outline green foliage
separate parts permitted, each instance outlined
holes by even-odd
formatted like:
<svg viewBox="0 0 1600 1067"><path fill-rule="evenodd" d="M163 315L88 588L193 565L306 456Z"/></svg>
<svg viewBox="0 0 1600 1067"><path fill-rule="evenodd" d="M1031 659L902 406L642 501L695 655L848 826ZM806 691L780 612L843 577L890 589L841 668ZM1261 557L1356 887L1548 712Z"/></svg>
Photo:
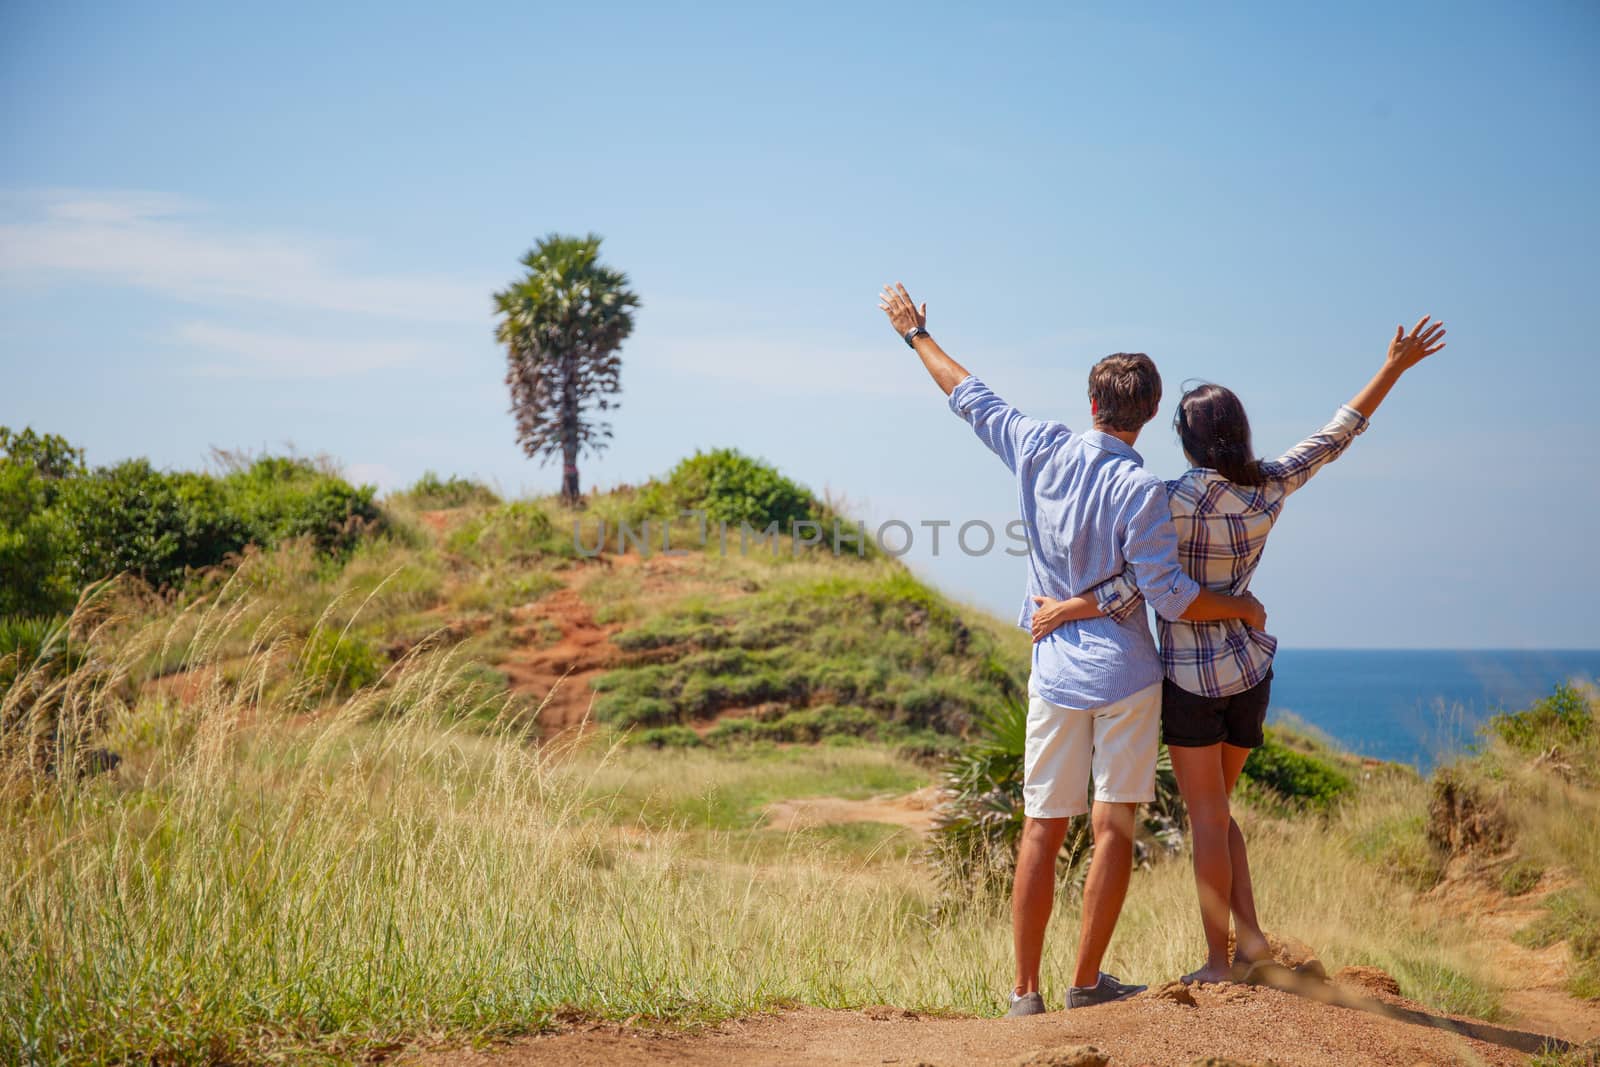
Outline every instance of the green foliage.
<svg viewBox="0 0 1600 1067"><path fill-rule="evenodd" d="M1251 752L1244 765L1242 776L1268 790L1279 800L1291 806L1326 811L1353 789L1353 781L1329 760L1288 747L1269 730L1264 744Z"/></svg>
<svg viewBox="0 0 1600 1067"><path fill-rule="evenodd" d="M80 451L58 436L0 429L0 578L0 614L47 614L70 609L78 587L114 574L131 573L157 587L176 585L192 570L214 566L249 543L268 547L292 538L307 537L323 552L344 553L381 520L369 487L356 488L305 460L267 456L219 476L190 472L163 472L139 458L86 472Z"/></svg>
<svg viewBox="0 0 1600 1067"><path fill-rule="evenodd" d="M84 652L72 646L67 619L59 616L36 618L8 616L0 618L0 697L10 688L15 679L30 671L44 678L54 677L72 670L84 662Z"/></svg>
<svg viewBox="0 0 1600 1067"><path fill-rule="evenodd" d="M441 478L430 469L400 495L415 508L429 510L449 509L470 506L492 506L501 503L499 496L492 490L478 481L453 475L447 478Z"/></svg>
<svg viewBox="0 0 1600 1067"><path fill-rule="evenodd" d="M1488 729L1513 748L1526 752L1542 751L1556 745L1577 743L1590 735L1595 723L1595 713L1585 695L1570 684L1559 684L1551 694L1522 711L1498 714L1489 721Z"/></svg>
<svg viewBox="0 0 1600 1067"><path fill-rule="evenodd" d="M997 668L1001 651L986 631L970 629L947 603L919 583L897 571L891 574L832 577L819 581L777 583L716 609L686 603L614 638L625 651L652 650L651 663L630 664L602 675L592 684L603 693L595 705L598 718L615 725L667 725L772 703L787 711L826 706L860 708L884 724L959 735L979 710L1021 690L1020 674Z"/></svg>
<svg viewBox="0 0 1600 1067"><path fill-rule="evenodd" d="M497 340L506 346L511 404L518 442L528 456L544 460L560 456L568 466L563 475L562 500L575 505L580 497L576 463L581 454L602 452L612 433L602 414L618 405L609 398L620 390L620 346L633 329L633 311L641 304L624 274L599 262L601 238L593 233L582 238L549 233L521 261L527 273L493 296L498 317Z"/></svg>
<svg viewBox="0 0 1600 1067"><path fill-rule="evenodd" d="M818 520L822 509L806 490L771 466L728 447L696 454L677 463L664 483L655 483L644 491L645 500L638 505L643 512L674 518L680 510L704 510L710 523L725 521L733 528L744 522L759 530L776 521L782 534L790 534L792 521Z"/></svg>
<svg viewBox="0 0 1600 1067"><path fill-rule="evenodd" d="M39 435L29 427L19 432L0 425L0 614L43 615L70 609L75 591L70 565L73 531L54 508L64 482L83 473L82 453L56 434Z"/></svg>
<svg viewBox="0 0 1600 1067"><path fill-rule="evenodd" d="M701 737L688 727L675 725L647 729L635 732L629 736L630 742L656 748L682 748L697 747L702 744Z"/></svg>
<svg viewBox="0 0 1600 1067"><path fill-rule="evenodd" d="M65 482L57 506L73 533L74 553L70 561L71 576L78 585L128 571L157 587L175 584L189 567L213 566L246 541L245 524L226 513L222 492L215 480L199 474L168 474L155 469L144 459L126 461Z"/></svg>
<svg viewBox="0 0 1600 1067"><path fill-rule="evenodd" d="M57 480L74 476L83 472L83 452L58 435L50 434L39 435L30 427L18 432L0 425L0 459L12 463L33 468L45 480Z"/></svg>
<svg viewBox="0 0 1600 1067"><path fill-rule="evenodd" d="M0 616L12 614L32 615L67 610L73 601L74 586L68 558L72 529L58 512L50 507L54 493L53 484L30 465L0 458Z"/></svg>
<svg viewBox="0 0 1600 1067"><path fill-rule="evenodd" d="M787 711L780 714L729 717L721 720L704 736L704 743L712 745L744 745L762 743L845 744L868 741L884 743L917 750L929 749L943 753L952 751L947 738L900 723L888 722L878 715L859 707L829 705Z"/></svg>
<svg viewBox="0 0 1600 1067"><path fill-rule="evenodd" d="M302 676L310 685L312 697L341 697L372 684L383 674L383 658L366 640L351 632L341 632L331 627L319 627L309 637L301 654Z"/></svg>
<svg viewBox="0 0 1600 1067"><path fill-rule="evenodd" d="M227 514L243 524L247 542L268 546L299 537L309 538L320 551L337 554L351 551L363 535L382 525L382 517L374 501L375 488L368 486L358 487L302 458L268 456L257 459L247 467L229 472L220 482Z"/></svg>

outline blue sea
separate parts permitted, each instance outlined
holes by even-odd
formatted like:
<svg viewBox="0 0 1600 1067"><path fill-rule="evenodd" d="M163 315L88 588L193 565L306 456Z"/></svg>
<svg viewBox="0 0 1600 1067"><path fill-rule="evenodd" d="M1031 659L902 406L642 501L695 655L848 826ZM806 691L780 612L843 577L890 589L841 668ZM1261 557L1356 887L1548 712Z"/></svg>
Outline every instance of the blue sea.
<svg viewBox="0 0 1600 1067"><path fill-rule="evenodd" d="M1600 651L1394 651L1281 649L1276 656L1269 722L1292 715L1321 731L1352 752L1415 765L1426 771L1472 742L1478 726L1498 711L1520 709L1548 694L1560 682L1600 679Z"/></svg>

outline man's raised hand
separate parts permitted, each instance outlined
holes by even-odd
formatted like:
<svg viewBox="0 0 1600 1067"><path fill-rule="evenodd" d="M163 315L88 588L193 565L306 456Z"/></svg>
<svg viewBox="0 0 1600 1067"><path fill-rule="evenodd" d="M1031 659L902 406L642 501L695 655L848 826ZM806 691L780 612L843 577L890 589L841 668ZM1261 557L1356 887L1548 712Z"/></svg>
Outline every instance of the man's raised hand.
<svg viewBox="0 0 1600 1067"><path fill-rule="evenodd" d="M885 311L892 326L902 337L913 328L926 326L926 302L919 309L912 301L902 283L896 283L892 286L886 286L880 296L879 308Z"/></svg>
<svg viewBox="0 0 1600 1067"><path fill-rule="evenodd" d="M1408 335L1402 326L1397 326L1396 333L1389 346L1388 361L1402 370L1409 370L1425 358L1444 348L1445 325L1441 322L1430 323L1431 316L1423 316Z"/></svg>

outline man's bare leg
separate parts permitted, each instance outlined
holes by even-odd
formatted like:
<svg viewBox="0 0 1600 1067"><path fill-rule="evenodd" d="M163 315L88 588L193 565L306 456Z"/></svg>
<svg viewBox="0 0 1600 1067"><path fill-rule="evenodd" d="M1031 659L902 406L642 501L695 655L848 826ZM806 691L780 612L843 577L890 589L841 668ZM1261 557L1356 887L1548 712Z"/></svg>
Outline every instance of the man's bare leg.
<svg viewBox="0 0 1600 1067"><path fill-rule="evenodd" d="M1025 818L1020 842L1014 880L1012 908L1016 974L1015 992L1020 995L1039 991L1043 941L1053 906L1056 860L1062 846L1069 822L1067 818L1045 819Z"/></svg>
<svg viewBox="0 0 1600 1067"><path fill-rule="evenodd" d="M1119 917L1131 875L1136 803L1096 802L1093 807L1092 818L1094 849L1085 886L1081 933L1073 985L1080 987L1093 986L1099 981L1100 966Z"/></svg>

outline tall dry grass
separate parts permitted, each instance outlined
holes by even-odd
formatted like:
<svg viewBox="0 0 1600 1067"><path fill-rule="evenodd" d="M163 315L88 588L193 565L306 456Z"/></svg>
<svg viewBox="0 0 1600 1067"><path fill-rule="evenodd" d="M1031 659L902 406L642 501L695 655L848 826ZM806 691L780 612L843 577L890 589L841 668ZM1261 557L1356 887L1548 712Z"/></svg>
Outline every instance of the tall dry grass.
<svg viewBox="0 0 1600 1067"><path fill-rule="evenodd" d="M249 600L231 587L181 620L110 637L92 653L100 669L51 683L70 730L34 734L60 750L50 768L21 755L6 762L0 799L0 1058L10 1063L263 1061L297 1049L352 1056L420 1039L482 1036L540 1028L560 1009L611 1017L719 1018L793 1001L838 1007L880 1002L939 1012L994 1013L1010 980L1009 924L1000 900L948 907L917 857L851 856L797 834L777 848L749 847L773 775L737 755L535 746L510 718L468 728L458 662L423 645L374 685L329 703L284 629L260 623ZM1361 817L1330 823L1250 820L1262 911L1270 927L1313 942L1330 965L1366 961L1390 968L1424 1000L1483 995L1483 965L1464 938L1418 919L1382 872L1352 860L1347 844ZM1202 953L1187 864L1172 861L1138 875L1107 966L1125 977L1159 981L1192 968ZM798 751L862 782L925 773L878 749ZM1059 996L1069 965L1076 904L1064 903L1046 952L1045 971ZM116 773L90 774L70 754L94 743L124 756ZM145 684L139 664L179 665L185 686ZM721 791L726 819L699 821L697 800ZM1374 803L1407 806L1417 799L1393 783ZM828 775L795 774L783 789L802 792Z"/></svg>

